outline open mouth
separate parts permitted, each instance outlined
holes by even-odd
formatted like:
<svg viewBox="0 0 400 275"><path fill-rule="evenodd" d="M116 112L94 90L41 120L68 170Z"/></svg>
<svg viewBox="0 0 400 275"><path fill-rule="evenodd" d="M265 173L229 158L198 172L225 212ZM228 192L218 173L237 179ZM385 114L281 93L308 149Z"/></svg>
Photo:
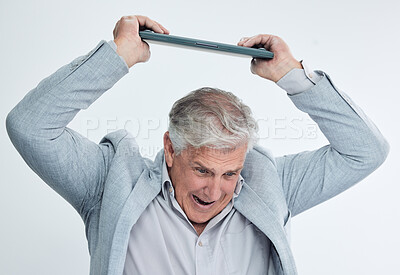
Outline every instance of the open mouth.
<svg viewBox="0 0 400 275"><path fill-rule="evenodd" d="M213 203L214 203L214 201L210 202L208 202L204 201L197 197L198 196L193 195L194 200L199 204L204 205L209 205Z"/></svg>

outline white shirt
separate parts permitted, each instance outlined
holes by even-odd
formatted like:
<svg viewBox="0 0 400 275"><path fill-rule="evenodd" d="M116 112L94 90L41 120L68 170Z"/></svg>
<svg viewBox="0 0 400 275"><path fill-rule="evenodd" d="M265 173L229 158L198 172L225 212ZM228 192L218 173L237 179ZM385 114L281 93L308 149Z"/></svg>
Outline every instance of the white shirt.
<svg viewBox="0 0 400 275"><path fill-rule="evenodd" d="M139 274L250 274L264 274L268 268L270 242L268 238L243 216L233 208L235 198L239 195L244 180L240 177L235 190L233 198L219 214L209 221L203 232L198 236L196 231L175 199L174 194L174 189L169 178L165 162L164 161L162 179L163 183L162 190L146 209L131 230L124 270L124 275Z"/></svg>

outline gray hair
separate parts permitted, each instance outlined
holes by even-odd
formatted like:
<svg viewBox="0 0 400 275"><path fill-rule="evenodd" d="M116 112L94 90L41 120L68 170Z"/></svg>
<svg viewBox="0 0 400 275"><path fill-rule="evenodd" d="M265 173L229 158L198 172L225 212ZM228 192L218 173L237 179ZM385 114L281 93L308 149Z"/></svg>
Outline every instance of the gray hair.
<svg viewBox="0 0 400 275"><path fill-rule="evenodd" d="M233 150L243 145L247 144L247 151L251 150L253 145L257 143L258 135L257 137L258 125L252 115L251 109L232 93L214 88L204 87L189 93L189 94L175 102L169 114L169 135L176 154L178 155L184 150L190 147L197 149L201 147L206 147L221 150Z"/></svg>

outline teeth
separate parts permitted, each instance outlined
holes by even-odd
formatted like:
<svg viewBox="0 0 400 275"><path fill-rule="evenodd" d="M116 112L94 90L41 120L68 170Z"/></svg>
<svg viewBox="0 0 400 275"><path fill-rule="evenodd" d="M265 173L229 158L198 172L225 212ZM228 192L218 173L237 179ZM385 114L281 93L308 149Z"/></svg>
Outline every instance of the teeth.
<svg viewBox="0 0 400 275"><path fill-rule="evenodd" d="M203 201L196 196L194 194L193 196L196 202L202 205L208 205L212 203L213 202L207 202Z"/></svg>

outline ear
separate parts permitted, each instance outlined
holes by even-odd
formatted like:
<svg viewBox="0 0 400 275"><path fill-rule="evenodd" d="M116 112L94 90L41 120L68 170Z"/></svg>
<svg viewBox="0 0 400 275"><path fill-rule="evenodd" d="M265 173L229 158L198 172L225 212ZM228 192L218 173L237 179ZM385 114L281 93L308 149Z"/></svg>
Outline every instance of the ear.
<svg viewBox="0 0 400 275"><path fill-rule="evenodd" d="M172 167L175 156L175 154L172 142L169 136L169 131L165 132L163 139L164 143L164 148L165 160L168 167Z"/></svg>

